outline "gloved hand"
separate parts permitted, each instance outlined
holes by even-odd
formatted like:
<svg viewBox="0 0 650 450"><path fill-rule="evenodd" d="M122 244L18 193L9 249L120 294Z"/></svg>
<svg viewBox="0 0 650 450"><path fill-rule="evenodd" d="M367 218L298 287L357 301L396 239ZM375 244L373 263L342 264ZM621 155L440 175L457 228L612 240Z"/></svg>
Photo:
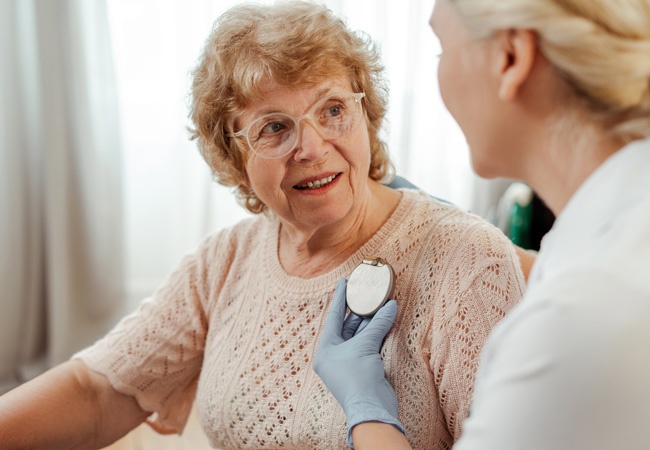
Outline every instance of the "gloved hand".
<svg viewBox="0 0 650 450"><path fill-rule="evenodd" d="M397 303L393 300L388 301L371 319L364 319L352 313L346 319L346 292L347 280L343 279L338 282L332 305L329 312L313 364L314 369L341 405L347 417L348 435L348 443L352 449L351 431L353 427L363 422L376 421L393 424L404 433L403 425L398 421L398 407L395 392L386 379L382 360L379 352L384 339L392 325L397 311Z"/></svg>

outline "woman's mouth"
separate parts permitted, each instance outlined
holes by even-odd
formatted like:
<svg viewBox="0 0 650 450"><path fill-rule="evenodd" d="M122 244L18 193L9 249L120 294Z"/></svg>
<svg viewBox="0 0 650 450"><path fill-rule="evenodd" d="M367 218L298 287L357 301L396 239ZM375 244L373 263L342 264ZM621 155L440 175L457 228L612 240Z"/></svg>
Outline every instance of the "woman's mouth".
<svg viewBox="0 0 650 450"><path fill-rule="evenodd" d="M294 186L295 188L300 190L315 189L325 186L330 183L341 174L339 173L332 175L320 179L307 182L307 183Z"/></svg>

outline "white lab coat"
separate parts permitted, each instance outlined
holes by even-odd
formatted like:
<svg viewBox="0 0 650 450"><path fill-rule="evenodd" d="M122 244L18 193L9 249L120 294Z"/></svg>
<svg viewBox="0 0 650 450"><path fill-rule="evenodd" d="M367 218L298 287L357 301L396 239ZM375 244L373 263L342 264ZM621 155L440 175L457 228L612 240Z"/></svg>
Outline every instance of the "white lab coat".
<svg viewBox="0 0 650 450"><path fill-rule="evenodd" d="M613 155L585 181L556 220L554 227L544 240L530 277L528 290L522 302L496 328L483 350L470 416L463 425L463 433L454 450L650 449L650 140L634 142Z"/></svg>

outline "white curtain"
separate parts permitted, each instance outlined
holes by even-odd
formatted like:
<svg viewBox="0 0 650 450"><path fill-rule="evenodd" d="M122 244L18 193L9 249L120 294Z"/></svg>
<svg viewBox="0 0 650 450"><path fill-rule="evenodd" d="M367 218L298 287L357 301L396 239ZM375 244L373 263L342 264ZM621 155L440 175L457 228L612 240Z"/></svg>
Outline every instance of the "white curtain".
<svg viewBox="0 0 650 450"><path fill-rule="evenodd" d="M0 174L0 389L4 390L63 360L104 333L125 310L123 259L122 183L118 112L105 2L98 0L1 0L0 9Z"/></svg>

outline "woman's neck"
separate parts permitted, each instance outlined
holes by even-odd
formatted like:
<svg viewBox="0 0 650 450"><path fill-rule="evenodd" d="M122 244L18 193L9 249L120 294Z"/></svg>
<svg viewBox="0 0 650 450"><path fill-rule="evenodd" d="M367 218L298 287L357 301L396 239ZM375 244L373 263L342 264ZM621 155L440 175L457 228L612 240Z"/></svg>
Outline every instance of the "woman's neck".
<svg viewBox="0 0 650 450"><path fill-rule="evenodd" d="M574 131L571 137L557 135L556 138L544 143L544 147L539 146L537 155L525 174L522 178L540 196L555 215L559 215L574 194L590 175L612 155L623 147L624 143L607 136L605 132L599 129L584 127L579 134Z"/></svg>
<svg viewBox="0 0 650 450"><path fill-rule="evenodd" d="M374 235L388 220L399 203L402 193L375 182L371 182L367 199L348 217L334 225L310 230L299 230L283 224L280 228L278 255L283 269L290 275L305 278L311 278L327 272L341 264L345 261Z"/></svg>

